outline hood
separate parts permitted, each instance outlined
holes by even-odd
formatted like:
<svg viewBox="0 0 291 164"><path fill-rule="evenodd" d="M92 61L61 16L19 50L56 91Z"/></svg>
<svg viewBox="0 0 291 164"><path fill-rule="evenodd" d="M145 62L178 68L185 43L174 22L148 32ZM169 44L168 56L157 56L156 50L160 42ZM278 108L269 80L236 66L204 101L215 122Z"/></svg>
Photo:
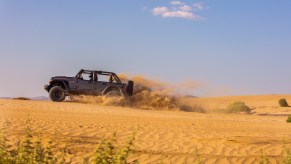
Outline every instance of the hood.
<svg viewBox="0 0 291 164"><path fill-rule="evenodd" d="M75 77L71 77L61 76L54 76L56 77L52 77L51 80L71 80L75 79Z"/></svg>

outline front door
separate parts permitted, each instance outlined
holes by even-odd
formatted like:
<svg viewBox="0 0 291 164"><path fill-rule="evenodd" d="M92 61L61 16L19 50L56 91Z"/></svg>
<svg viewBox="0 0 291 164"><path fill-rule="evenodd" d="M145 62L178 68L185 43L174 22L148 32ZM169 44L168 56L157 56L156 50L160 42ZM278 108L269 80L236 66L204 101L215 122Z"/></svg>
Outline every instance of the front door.
<svg viewBox="0 0 291 164"><path fill-rule="evenodd" d="M93 81L89 80L87 80L77 79L75 86L75 90L79 93L77 94L93 94L93 90L94 86Z"/></svg>

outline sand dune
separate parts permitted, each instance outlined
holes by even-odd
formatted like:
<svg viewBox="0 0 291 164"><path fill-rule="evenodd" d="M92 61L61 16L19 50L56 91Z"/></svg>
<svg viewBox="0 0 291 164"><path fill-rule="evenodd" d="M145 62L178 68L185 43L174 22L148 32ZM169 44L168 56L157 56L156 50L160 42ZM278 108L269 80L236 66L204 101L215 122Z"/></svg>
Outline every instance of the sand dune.
<svg viewBox="0 0 291 164"><path fill-rule="evenodd" d="M136 152L129 160L139 159L140 163L157 163L161 162L168 163L194 163L198 156L206 163L259 163L263 152L269 159L271 163L281 162L284 152L287 148L291 148L291 124L286 123L287 115L291 114L291 108L284 108L278 107L278 100L283 97L291 102L291 95L268 95L266 96L245 96L210 98L190 98L183 100L190 104L198 104L204 107L208 112L206 113L195 113L175 111L157 111L105 106L101 106L94 104L85 104L69 102L57 103L45 101L32 101L10 100L0 99L0 127L7 126L6 133L11 145L16 144L17 140L25 135L25 122L30 118L30 126L35 131L39 130L42 136L48 139L53 138L56 148L61 148L66 142L70 150L70 158L75 163L82 162L82 158L90 155L102 138L110 137L116 131L118 141L123 142L127 141L132 134L136 131L136 138L134 145ZM227 114L218 112L230 103L235 101L243 101L253 109L253 114Z"/></svg>

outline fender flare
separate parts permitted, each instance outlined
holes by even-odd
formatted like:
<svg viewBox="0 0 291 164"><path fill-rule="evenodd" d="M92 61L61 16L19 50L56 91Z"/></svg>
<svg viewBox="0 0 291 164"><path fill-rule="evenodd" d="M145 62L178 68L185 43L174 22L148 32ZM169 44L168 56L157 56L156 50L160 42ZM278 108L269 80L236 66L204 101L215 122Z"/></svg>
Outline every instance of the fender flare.
<svg viewBox="0 0 291 164"><path fill-rule="evenodd" d="M60 83L61 86L61 88L62 86L65 91L69 91L70 89L70 88L66 81L62 80L54 80L56 81L52 81L50 85L49 90L54 86L56 85L54 84L58 84L59 85Z"/></svg>
<svg viewBox="0 0 291 164"><path fill-rule="evenodd" d="M121 95L125 95L124 94L121 88L112 86L108 86L102 91L102 95L105 95L109 90L114 89L118 90L121 94Z"/></svg>

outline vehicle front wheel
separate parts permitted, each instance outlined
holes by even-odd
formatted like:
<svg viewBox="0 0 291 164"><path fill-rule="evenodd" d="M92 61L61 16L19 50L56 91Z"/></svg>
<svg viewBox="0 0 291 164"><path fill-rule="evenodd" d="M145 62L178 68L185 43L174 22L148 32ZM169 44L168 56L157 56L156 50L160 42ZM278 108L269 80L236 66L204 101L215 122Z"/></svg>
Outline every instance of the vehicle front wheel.
<svg viewBox="0 0 291 164"><path fill-rule="evenodd" d="M50 100L56 102L60 102L64 101L66 96L65 93L64 89L62 87L58 86L55 86L51 88L49 92L49 96Z"/></svg>

